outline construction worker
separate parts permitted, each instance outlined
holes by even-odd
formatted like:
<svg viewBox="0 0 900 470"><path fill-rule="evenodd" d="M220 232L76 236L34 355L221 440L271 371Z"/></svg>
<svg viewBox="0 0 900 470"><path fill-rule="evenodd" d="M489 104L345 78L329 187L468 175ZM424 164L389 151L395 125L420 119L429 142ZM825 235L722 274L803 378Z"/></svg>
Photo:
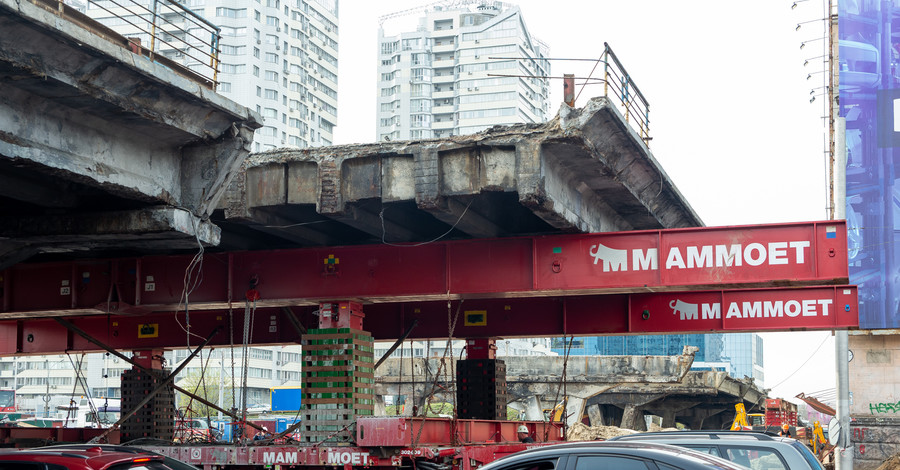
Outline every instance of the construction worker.
<svg viewBox="0 0 900 470"><path fill-rule="evenodd" d="M779 432L779 436L788 437L792 437L790 431L790 427L787 423L783 424L781 428L781 432Z"/></svg>
<svg viewBox="0 0 900 470"><path fill-rule="evenodd" d="M535 441L529 435L529 431L526 425L523 424L518 426L517 431L517 436L521 443L532 443Z"/></svg>

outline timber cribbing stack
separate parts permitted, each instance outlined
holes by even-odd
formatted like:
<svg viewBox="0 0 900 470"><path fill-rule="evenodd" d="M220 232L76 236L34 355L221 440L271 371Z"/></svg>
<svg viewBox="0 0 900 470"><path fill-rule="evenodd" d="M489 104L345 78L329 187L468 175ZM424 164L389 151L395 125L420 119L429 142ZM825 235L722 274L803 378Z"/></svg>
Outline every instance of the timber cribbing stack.
<svg viewBox="0 0 900 470"><path fill-rule="evenodd" d="M357 416L372 416L374 411L374 397L373 338L369 332L348 328L310 329L302 338L303 351L302 406L303 413L302 442L351 442L355 440L354 424Z"/></svg>

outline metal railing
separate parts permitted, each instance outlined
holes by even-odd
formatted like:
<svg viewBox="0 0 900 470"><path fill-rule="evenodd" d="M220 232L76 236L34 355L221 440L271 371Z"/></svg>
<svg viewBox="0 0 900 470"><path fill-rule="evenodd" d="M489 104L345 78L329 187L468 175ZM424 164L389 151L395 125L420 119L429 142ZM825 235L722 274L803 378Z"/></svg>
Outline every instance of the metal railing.
<svg viewBox="0 0 900 470"><path fill-rule="evenodd" d="M180 74L206 82L209 87L214 89L218 82L221 29L176 1L170 0L86 0L86 7L62 5L64 0L57 0L60 4L59 12L67 11L75 19L80 20L84 27L92 29L118 43L114 37L109 37L110 32L125 38L123 45L133 52L170 67ZM89 21L83 21L82 15L102 25L99 29Z"/></svg>
<svg viewBox="0 0 900 470"><path fill-rule="evenodd" d="M608 44L604 42L604 50L599 59L572 58L524 57L489 57L490 60L515 60L535 63L549 61L584 62L590 62L594 64L590 73L583 77L576 77L568 74L561 76L526 74L500 74L488 73L487 77L510 77L525 78L534 80L555 79L570 80L572 95L565 95L564 101L573 107L578 98L587 85L603 84L604 88L603 94L624 116L625 121L631 126L636 128L642 140L648 145L651 138L649 134L649 104ZM603 78L593 76L600 64L603 64L604 72ZM581 80L580 87L577 95L573 94L576 87L575 80ZM544 70L548 67L544 66L540 70Z"/></svg>
<svg viewBox="0 0 900 470"><path fill-rule="evenodd" d="M611 99L610 90L614 93L617 100L612 102L624 113L625 121L629 123L633 121L636 126L641 138L646 142L650 141L649 130L649 104L608 44L604 42L604 50L601 60L604 64L604 96Z"/></svg>

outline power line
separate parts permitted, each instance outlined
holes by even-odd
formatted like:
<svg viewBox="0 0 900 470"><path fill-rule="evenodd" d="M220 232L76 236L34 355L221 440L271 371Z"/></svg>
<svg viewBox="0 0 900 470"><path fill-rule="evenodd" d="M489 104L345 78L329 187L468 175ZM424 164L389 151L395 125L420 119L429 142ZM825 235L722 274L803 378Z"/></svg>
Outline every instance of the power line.
<svg viewBox="0 0 900 470"><path fill-rule="evenodd" d="M777 384L769 388L773 389L779 386L791 378L805 366L815 355L821 348L829 338L827 335L822 342L803 364L799 367L787 377L783 380Z"/></svg>

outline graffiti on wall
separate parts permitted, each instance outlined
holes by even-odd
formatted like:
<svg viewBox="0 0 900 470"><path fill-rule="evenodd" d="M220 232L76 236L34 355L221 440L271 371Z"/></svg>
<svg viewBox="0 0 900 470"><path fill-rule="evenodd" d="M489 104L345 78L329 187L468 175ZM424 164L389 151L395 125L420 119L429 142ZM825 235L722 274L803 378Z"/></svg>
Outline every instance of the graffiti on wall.
<svg viewBox="0 0 900 470"><path fill-rule="evenodd" d="M874 414L883 413L896 413L900 412L900 401L894 403L870 403L869 406L870 413Z"/></svg>

